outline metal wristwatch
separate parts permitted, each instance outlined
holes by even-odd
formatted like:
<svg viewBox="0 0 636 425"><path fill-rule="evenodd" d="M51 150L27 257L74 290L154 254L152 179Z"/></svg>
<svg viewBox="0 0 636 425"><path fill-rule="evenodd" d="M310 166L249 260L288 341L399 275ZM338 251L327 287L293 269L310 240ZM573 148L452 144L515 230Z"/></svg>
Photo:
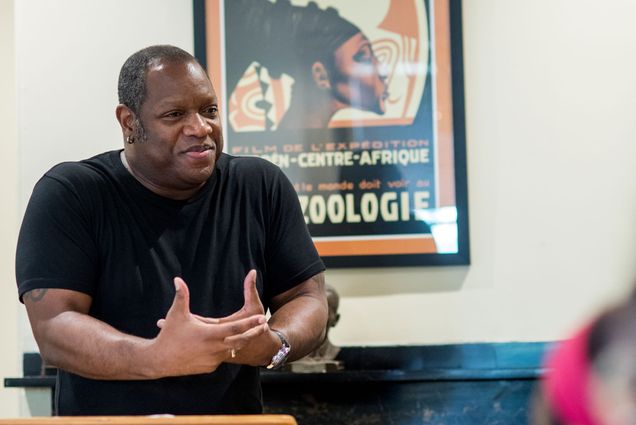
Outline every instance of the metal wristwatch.
<svg viewBox="0 0 636 425"><path fill-rule="evenodd" d="M283 333L279 331L272 329L272 330L279 338L281 342L281 347L276 354L272 357L270 364L265 367L268 369L277 369L281 367L285 362L289 354L291 347Z"/></svg>

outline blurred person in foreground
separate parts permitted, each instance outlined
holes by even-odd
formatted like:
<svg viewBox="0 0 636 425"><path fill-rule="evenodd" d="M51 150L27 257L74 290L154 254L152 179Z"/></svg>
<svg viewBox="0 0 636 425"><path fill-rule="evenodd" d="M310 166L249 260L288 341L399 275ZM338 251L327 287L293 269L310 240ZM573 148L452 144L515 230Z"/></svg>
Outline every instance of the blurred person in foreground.
<svg viewBox="0 0 636 425"><path fill-rule="evenodd" d="M328 314L323 275L324 267L310 238L293 186L277 167L259 158L235 157L222 153L223 139L217 96L206 72L190 54L174 46L150 46L128 57L121 70L118 84L119 100L115 113L122 132L124 149L107 152L83 161L62 163L52 168L36 183L23 221L18 242L16 270L20 301L24 302L33 332L44 361L59 368L56 390L56 406L58 415L111 415L257 413L263 411L258 367L279 368L285 361L303 357L323 340Z"/></svg>
<svg viewBox="0 0 636 425"><path fill-rule="evenodd" d="M633 298L609 308L578 331L573 337L558 344L548 355L545 362L546 373L534 397L530 421L534 425L631 425L636 424L636 302Z"/></svg>

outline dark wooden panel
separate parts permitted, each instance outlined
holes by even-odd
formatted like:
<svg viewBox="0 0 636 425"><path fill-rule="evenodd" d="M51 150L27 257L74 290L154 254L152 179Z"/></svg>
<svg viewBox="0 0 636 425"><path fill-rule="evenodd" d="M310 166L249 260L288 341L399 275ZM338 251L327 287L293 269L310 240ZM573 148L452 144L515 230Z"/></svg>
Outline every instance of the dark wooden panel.
<svg viewBox="0 0 636 425"><path fill-rule="evenodd" d="M528 400L535 383L533 379L517 380L485 380L472 381L343 383L335 385L322 383L296 384L263 384L265 407L267 413L288 413L295 417L300 425L364 425L382 424L405 425L428 424L461 425L524 425L528 423Z"/></svg>

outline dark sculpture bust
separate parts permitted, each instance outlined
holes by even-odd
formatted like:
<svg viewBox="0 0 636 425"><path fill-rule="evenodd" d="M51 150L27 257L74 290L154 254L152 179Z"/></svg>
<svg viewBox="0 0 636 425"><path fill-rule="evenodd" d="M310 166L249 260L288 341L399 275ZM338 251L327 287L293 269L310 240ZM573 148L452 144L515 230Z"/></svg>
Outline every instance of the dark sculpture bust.
<svg viewBox="0 0 636 425"><path fill-rule="evenodd" d="M319 361L324 360L334 360L340 350L340 348L332 344L329 338L329 330L338 323L340 316L338 312L339 304L339 296L335 289L331 285L326 285L326 289L329 311L328 319L325 338L320 346L310 353L306 358Z"/></svg>
<svg viewBox="0 0 636 425"><path fill-rule="evenodd" d="M326 284L326 289L329 311L329 315L327 324L325 337L321 345L312 352L303 358L294 362L288 364L283 367L283 371L289 371L299 373L316 373L333 372L343 369L343 362L336 359L341 347L333 345L329 339L329 330L338 323L340 316L338 312L339 302L339 296L334 287Z"/></svg>

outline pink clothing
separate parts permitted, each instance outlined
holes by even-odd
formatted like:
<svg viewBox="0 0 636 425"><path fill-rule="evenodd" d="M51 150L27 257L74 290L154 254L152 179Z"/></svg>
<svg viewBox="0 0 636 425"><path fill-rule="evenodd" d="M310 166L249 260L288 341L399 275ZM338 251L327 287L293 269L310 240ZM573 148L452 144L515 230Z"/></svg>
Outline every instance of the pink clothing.
<svg viewBox="0 0 636 425"><path fill-rule="evenodd" d="M544 380L544 386L548 402L558 418L566 424L587 425L600 425L593 418L589 410L589 386L592 372L590 362L587 353L587 343L591 325L587 325L572 338L561 342L547 357L545 364L547 370Z"/></svg>

